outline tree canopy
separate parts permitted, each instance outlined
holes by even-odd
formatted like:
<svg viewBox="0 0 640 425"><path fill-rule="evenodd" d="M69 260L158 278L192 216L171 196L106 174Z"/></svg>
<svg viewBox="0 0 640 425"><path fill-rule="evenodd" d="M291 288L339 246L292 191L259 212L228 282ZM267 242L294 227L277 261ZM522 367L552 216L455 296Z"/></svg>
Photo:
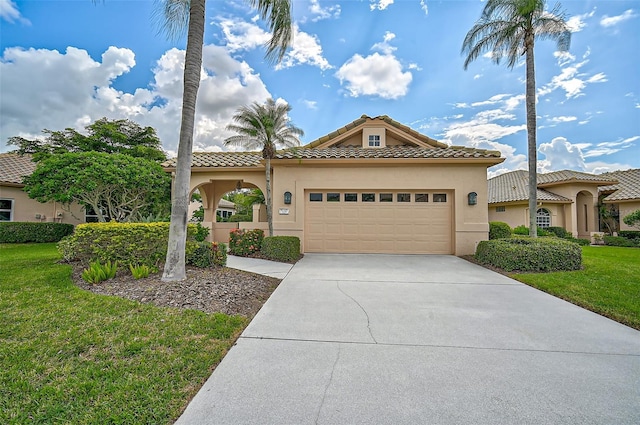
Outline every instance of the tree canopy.
<svg viewBox="0 0 640 425"><path fill-rule="evenodd" d="M163 161L167 158L161 147L161 142L153 127L143 127L133 121L125 119L113 120L102 118L85 127L87 134L83 134L72 128L59 131L45 129L41 132L47 136L43 139L37 139L31 140L20 137L11 137L7 144L18 146L17 154L33 154L34 160L38 161L51 155L73 152L89 152L118 153L136 157L144 158L155 161Z"/></svg>
<svg viewBox="0 0 640 425"><path fill-rule="evenodd" d="M51 155L41 159L33 173L24 178L25 190L30 197L42 202L56 201L62 203L68 212L70 203L76 202L95 211L99 221L114 221L121 222L138 221L149 215L163 213L162 208L168 209L168 203L171 180L169 176L157 162L118 153L110 154L99 152L77 152Z"/></svg>

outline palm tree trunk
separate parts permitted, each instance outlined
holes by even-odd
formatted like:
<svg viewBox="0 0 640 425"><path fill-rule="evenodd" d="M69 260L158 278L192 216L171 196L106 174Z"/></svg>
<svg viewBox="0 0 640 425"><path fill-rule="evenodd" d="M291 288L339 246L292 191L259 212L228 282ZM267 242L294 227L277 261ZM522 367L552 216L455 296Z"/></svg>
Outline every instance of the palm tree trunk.
<svg viewBox="0 0 640 425"><path fill-rule="evenodd" d="M531 237L537 237L536 213L537 205L537 138L536 134L537 130L536 117L535 69L534 62L534 34L531 32L525 36L526 60L526 117L528 148L529 188L529 233Z"/></svg>
<svg viewBox="0 0 640 425"><path fill-rule="evenodd" d="M265 158L266 194L266 206L269 236L273 236L273 224L272 219L273 215L272 210L272 198L271 175L271 170L270 157Z"/></svg>
<svg viewBox="0 0 640 425"><path fill-rule="evenodd" d="M184 280L186 276L185 263L185 253L187 229L192 152L196 103L200 80L202 60L202 51L205 22L205 6L206 0L191 0L187 44L185 56L183 102L179 144L172 202L171 220L167 253L162 280L166 282Z"/></svg>

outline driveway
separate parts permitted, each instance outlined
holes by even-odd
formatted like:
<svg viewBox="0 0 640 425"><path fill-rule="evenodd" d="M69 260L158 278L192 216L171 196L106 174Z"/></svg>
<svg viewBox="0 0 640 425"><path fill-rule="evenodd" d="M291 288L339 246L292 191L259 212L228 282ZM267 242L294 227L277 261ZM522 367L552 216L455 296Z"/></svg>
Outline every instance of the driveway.
<svg viewBox="0 0 640 425"><path fill-rule="evenodd" d="M187 408L177 424L593 424L640 424L640 332L453 256L357 255L306 254L291 270Z"/></svg>

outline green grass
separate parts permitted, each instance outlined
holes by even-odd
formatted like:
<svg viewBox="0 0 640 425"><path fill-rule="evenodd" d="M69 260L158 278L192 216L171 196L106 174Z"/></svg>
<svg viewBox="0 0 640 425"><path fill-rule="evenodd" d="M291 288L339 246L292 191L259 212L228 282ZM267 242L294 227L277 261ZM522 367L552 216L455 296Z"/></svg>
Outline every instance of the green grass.
<svg viewBox="0 0 640 425"><path fill-rule="evenodd" d="M71 281L71 266L56 263L59 257L54 244L26 244L22 245L0 245L0 424L34 424L166 424L173 423L222 358L246 324L248 319L218 314L210 315L197 311L160 308L114 297L100 296L77 288Z"/></svg>
<svg viewBox="0 0 640 425"><path fill-rule="evenodd" d="M636 248L611 247L605 246L584 246L583 251L583 270L575 271L532 274L514 274L512 277L522 282L634 328L640 330L640 249Z"/></svg>

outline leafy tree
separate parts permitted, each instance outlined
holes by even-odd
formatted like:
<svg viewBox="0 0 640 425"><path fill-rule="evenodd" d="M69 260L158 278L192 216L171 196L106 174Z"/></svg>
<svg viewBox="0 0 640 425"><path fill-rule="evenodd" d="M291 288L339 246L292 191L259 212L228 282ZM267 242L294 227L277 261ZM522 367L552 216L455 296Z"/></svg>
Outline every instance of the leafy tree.
<svg viewBox="0 0 640 425"><path fill-rule="evenodd" d="M70 211L69 205L74 202L93 209L101 222L110 220L120 222L138 221L148 214L157 214L160 202L170 191L170 177L158 163L142 158L137 158L122 154L110 154L98 152L79 152L51 155L41 160L32 174L24 178L25 190L30 197L42 202L56 201L62 203L66 211Z"/></svg>
<svg viewBox="0 0 640 425"><path fill-rule="evenodd" d="M70 128L60 131L45 129L41 132L47 136L43 139L30 140L20 137L10 137L8 144L18 146L17 154L33 154L36 161L54 154L60 154L72 152L92 152L119 153L156 161L163 161L167 158L161 148L161 142L156 133L155 129L151 127L143 127L136 123L127 119L113 120L103 118L85 127L87 131L86 135L80 133L74 129Z"/></svg>
<svg viewBox="0 0 640 425"><path fill-rule="evenodd" d="M636 210L623 218L624 223L630 226L638 228L640 231L640 210Z"/></svg>
<svg viewBox="0 0 640 425"><path fill-rule="evenodd" d="M275 156L277 146L290 147L299 146L300 142L298 137L304 134L303 130L293 125L289 120L287 114L292 110L289 104L277 103L272 99L268 99L264 105L255 102L249 106L243 106L239 108L233 118L234 123L227 126L228 130L234 131L239 134L230 137L225 140L225 145L239 146L248 150L261 150L265 163L267 220L269 229L269 236L273 236L272 207L271 159Z"/></svg>
<svg viewBox="0 0 640 425"><path fill-rule="evenodd" d="M537 236L536 216L537 194L537 151L535 73L534 60L534 44L536 39L550 39L556 42L559 51L568 51L570 44L571 34L566 23L564 14L558 4L550 11L545 10L546 0L487 0L480 18L466 35L461 52L466 55L464 66L465 71L469 64L486 52L491 52L492 60L498 65L503 58L507 60L508 67L513 69L521 56L526 56L526 114L528 145L529 183L529 227L532 238Z"/></svg>
<svg viewBox="0 0 640 425"><path fill-rule="evenodd" d="M159 12L164 30L171 36L183 34L187 29L187 43L184 69L182 114L172 203L170 231L167 254L162 281L178 281L186 279L185 261L186 229L188 217L189 193L196 102L201 72L203 42L205 23L205 10L206 0L162 0L162 7ZM249 4L257 9L262 19L267 19L269 28L273 33L267 45L266 58L271 61L280 61L291 41L292 33L291 10L290 0L248 0Z"/></svg>

